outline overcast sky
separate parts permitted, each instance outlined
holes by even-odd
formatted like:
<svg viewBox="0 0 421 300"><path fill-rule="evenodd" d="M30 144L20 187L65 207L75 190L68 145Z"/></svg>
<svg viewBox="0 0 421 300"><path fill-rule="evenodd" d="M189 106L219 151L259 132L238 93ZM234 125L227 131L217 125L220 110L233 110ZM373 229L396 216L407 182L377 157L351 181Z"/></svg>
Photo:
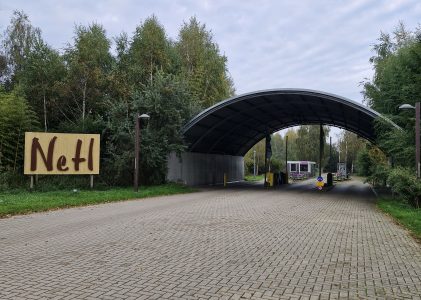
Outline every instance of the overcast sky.
<svg viewBox="0 0 421 300"><path fill-rule="evenodd" d="M391 32L401 19L409 29L414 29L421 21L421 0L394 0L384 1L342 0L320 1L209 1L191 0L187 1L165 0L146 1L124 0L93 1L85 0L60 1L54 0L48 1L0 0L0 32L5 30L15 9L23 10L28 14L33 25L41 28L45 40L56 48L62 49L72 38L75 24L88 24L94 21L104 25L109 37L114 37L123 31L132 34L138 24L148 16L155 14L164 26L170 38L176 39L179 28L183 21L195 16L213 32L215 41L219 44L221 52L227 56L229 69L234 81L237 94L270 88L308 88L334 93L360 102L362 101L360 81L372 76L372 70L368 60L373 55L371 49L381 31Z"/></svg>

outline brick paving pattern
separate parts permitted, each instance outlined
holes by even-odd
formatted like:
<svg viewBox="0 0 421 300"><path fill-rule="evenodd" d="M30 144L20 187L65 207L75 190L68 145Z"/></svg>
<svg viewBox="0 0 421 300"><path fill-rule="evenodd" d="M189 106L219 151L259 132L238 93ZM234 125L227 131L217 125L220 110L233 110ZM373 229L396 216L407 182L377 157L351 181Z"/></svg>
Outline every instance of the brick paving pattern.
<svg viewBox="0 0 421 300"><path fill-rule="evenodd" d="M0 220L0 299L421 299L421 248L407 232L392 222L390 218L377 211L368 187L356 181L340 184L329 192L312 191L306 184L296 184L285 190L265 190L254 187L237 187L225 189L210 189L198 193L108 204L14 217Z"/></svg>

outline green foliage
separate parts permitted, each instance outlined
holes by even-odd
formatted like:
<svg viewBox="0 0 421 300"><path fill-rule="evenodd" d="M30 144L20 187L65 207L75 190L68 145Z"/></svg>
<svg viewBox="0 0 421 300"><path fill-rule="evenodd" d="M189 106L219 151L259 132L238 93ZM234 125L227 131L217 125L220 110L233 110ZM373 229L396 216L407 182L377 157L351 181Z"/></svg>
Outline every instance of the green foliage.
<svg viewBox="0 0 421 300"><path fill-rule="evenodd" d="M15 191L8 193L0 193L0 218L18 214L23 214L33 212L45 211L58 208L63 208L119 201L123 200L176 194L194 192L195 190L185 186L174 184L167 184L156 186L142 186L138 192L134 192L131 188L117 188L102 190L78 190L74 191L70 189L59 191L39 192Z"/></svg>
<svg viewBox="0 0 421 300"><path fill-rule="evenodd" d="M1 169L0 170L0 192L3 191L12 190L20 188L25 185L25 179L22 173L14 171L11 169L8 170L3 168Z"/></svg>
<svg viewBox="0 0 421 300"><path fill-rule="evenodd" d="M382 186L382 187L386 186L388 176L391 170L388 165L377 162L377 163L372 165L370 169L370 174L367 178L367 181L371 181L374 187L375 186Z"/></svg>
<svg viewBox="0 0 421 300"><path fill-rule="evenodd" d="M183 75L187 80L192 94L196 100L200 102L203 107L208 107L223 99L227 98L234 94L234 90L232 81L227 72L227 58L220 54L218 45L213 41L213 37L211 32L207 30L205 25L200 23L194 16L188 23L184 23L179 33L179 40L176 45L181 61Z"/></svg>
<svg viewBox="0 0 421 300"><path fill-rule="evenodd" d="M395 128L391 128L381 119L377 119L375 123L375 129L378 136L377 139L377 143L381 149L385 149L388 155L393 158L393 163L399 166L412 167L415 165L415 127L408 130L402 130ZM414 120L410 122L415 123Z"/></svg>
<svg viewBox="0 0 421 300"><path fill-rule="evenodd" d="M140 169L142 182L149 183L161 183L165 181L167 156L171 151L180 152L184 150L181 128L192 114L196 112L195 103L191 103L187 86L184 82L179 80L173 75L166 75L159 71L153 78L152 82L148 84L144 91L133 95L133 106L128 108L122 103L116 105L111 109L110 120L108 125L109 137L107 143L106 164L115 171L114 180L121 184L126 183L128 179L127 174L132 173L134 152L134 131L135 118L138 113L146 113L150 115L150 123L141 130L141 144Z"/></svg>
<svg viewBox="0 0 421 300"><path fill-rule="evenodd" d="M397 194L398 197L405 200L410 204L414 206L419 207L418 199L421 195L421 183L416 177L412 171L407 168L397 167L390 171L387 178L387 182L391 188L392 191Z"/></svg>
<svg viewBox="0 0 421 300"><path fill-rule="evenodd" d="M333 173L337 172L337 169L338 157L336 150L335 153L331 156L329 156L326 164L324 170L325 172L329 172Z"/></svg>
<svg viewBox="0 0 421 300"><path fill-rule="evenodd" d="M209 30L194 18L180 28L178 41L173 41L168 38L164 28L155 16L148 18L138 26L130 39L124 32L115 39L115 55L111 51L111 44L102 25L96 23L75 26L74 37L62 53L50 47L41 37L41 30L32 26L27 15L19 11L15 11L0 46L0 87L6 91L19 90L19 94L1 92L0 123L0 170L4 173L6 169L22 172L22 134L39 121L44 131L61 132L101 133L101 173L99 181L105 185L116 184L126 185L132 183L134 151L134 122L137 112L148 113L151 117L149 126L141 130L141 182L146 183L160 183L165 181L167 155L171 151L181 152L185 148L180 129L194 114L207 107L232 95L234 90L227 68L227 58L220 51ZM65 178L45 180L57 186L78 183ZM13 180L15 175L8 172L2 178L5 187L22 180Z"/></svg>
<svg viewBox="0 0 421 300"><path fill-rule="evenodd" d="M368 182L370 182L375 186L386 186L386 181L390 168L388 164L387 159L384 153L377 147L373 145L366 144L359 152L357 156L356 164L359 176L365 176Z"/></svg>
<svg viewBox="0 0 421 300"><path fill-rule="evenodd" d="M256 160L257 174L264 173L265 167L265 138L251 148L246 154L244 158L245 164L245 174L253 174L254 160L254 151L256 151ZM284 140L282 136L276 133L271 135L272 156L270 161L271 165L271 171L275 170L278 172L285 169L285 149Z"/></svg>
<svg viewBox="0 0 421 300"><path fill-rule="evenodd" d="M288 136L288 160L306 160L313 161L318 163L319 159L319 141L320 129L319 125L304 125L297 128L299 129L290 128L282 137L279 133L271 134L271 141L272 152L271 165L271 170L276 170L276 172L285 171L285 137ZM246 174L253 174L253 154L256 150L256 163L258 167L258 173L264 172L265 138L251 148L246 154L244 158L245 164L245 170ZM330 130L328 126L324 126L325 141L323 147L323 151L322 164L327 163L329 159L329 145L326 141L326 137L329 133ZM337 155L337 151L333 146L332 163L334 164L333 171L336 171Z"/></svg>
<svg viewBox="0 0 421 300"><path fill-rule="evenodd" d="M106 36L104 28L98 24L94 23L88 27L82 26L76 26L75 33L74 44L68 47L64 56L65 62L68 68L66 77L61 87L62 104L65 108L62 112L67 120L71 121L80 119L85 120L88 114L95 115L101 115L108 110L105 99L108 89L108 74L111 69L113 59L110 52L110 42Z"/></svg>
<svg viewBox="0 0 421 300"><path fill-rule="evenodd" d="M245 181L254 182L259 181L263 181L264 179L264 175L259 175L255 176L251 175L246 175L244 179Z"/></svg>
<svg viewBox="0 0 421 300"><path fill-rule="evenodd" d="M358 153L357 160L357 165L358 175L367 177L368 175L369 177L371 173L371 169L374 162L372 161L368 151L365 147L363 150Z"/></svg>
<svg viewBox="0 0 421 300"><path fill-rule="evenodd" d="M130 67L135 83L144 84L153 80L154 74L158 71L167 71L170 66L170 56L169 58L170 45L164 29L155 16L146 19L144 23L137 27L135 32L133 38L129 51Z"/></svg>
<svg viewBox="0 0 421 300"><path fill-rule="evenodd" d="M414 112L403 111L398 109L400 105L406 103L414 105L416 101L420 101L421 97L421 78L420 74L421 66L421 45L420 32L411 32L405 29L404 25L400 23L392 35L382 33L379 39L379 43L374 46L375 56L370 60L373 64L375 73L373 79L364 83L364 96L366 101L372 108L388 117L405 130L403 131L392 128L382 120L377 120L376 132L378 136L377 144L386 151L389 156L393 157L394 163L398 165L411 168L415 165L414 158Z"/></svg>
<svg viewBox="0 0 421 300"><path fill-rule="evenodd" d="M42 123L46 132L50 126L54 127L58 125L60 121L59 96L59 90L60 82L64 77L66 72L63 60L60 56L59 53L47 45L42 40L38 40L35 44L33 50L28 55L23 65L23 71L21 75L21 83L29 103Z"/></svg>
<svg viewBox="0 0 421 300"><path fill-rule="evenodd" d="M0 90L0 171L8 170L14 172L21 171L20 168L22 166L23 160L24 132L36 129L36 124L37 126L35 115L22 95L18 90L8 93Z"/></svg>
<svg viewBox="0 0 421 300"><path fill-rule="evenodd" d="M265 139L263 139L253 146L246 154L244 158L245 166L245 171L246 175L249 174L253 174L254 162L254 150L256 153L255 159L256 167L256 174L259 174L264 173L265 167Z"/></svg>
<svg viewBox="0 0 421 300"><path fill-rule="evenodd" d="M271 172L276 173L278 173L285 170L281 167L285 164L279 160L275 158L276 159L271 159L270 163L271 165L271 169L270 167Z"/></svg>
<svg viewBox="0 0 421 300"><path fill-rule="evenodd" d="M305 125L299 127L297 131L296 148L297 153L296 154L297 160L308 161L313 161L318 163L319 159L320 145L319 146L320 134L320 126L316 125ZM324 150L327 150L329 146L326 142L326 137L329 133L329 126L323 126L324 135L323 140L324 145L322 145L323 149L322 166L327 159L328 151Z"/></svg>
<svg viewBox="0 0 421 300"><path fill-rule="evenodd" d="M421 239L421 209L414 209L407 203L403 202L396 198L380 198L377 202L377 206L383 211L387 213L397 220L399 223L408 229L419 239Z"/></svg>
<svg viewBox="0 0 421 300"><path fill-rule="evenodd" d="M23 67L29 54L33 49L35 44L39 42L41 38L41 33L40 29L32 26L27 15L22 11L15 10L11 19L10 24L7 28L4 34L4 39L2 43L4 56L3 76L3 81L8 81L13 84L18 82L23 69Z"/></svg>
<svg viewBox="0 0 421 300"><path fill-rule="evenodd" d="M339 139L337 147L340 155L340 161L347 164L347 170L352 171L352 166L356 165L358 153L366 148L367 141L361 138L357 135L351 132L347 131L343 131ZM338 161L339 163L339 156ZM336 165L335 168L336 171Z"/></svg>
<svg viewBox="0 0 421 300"><path fill-rule="evenodd" d="M364 93L365 99L370 106L389 118L400 126L403 130L392 128L382 119L376 120L376 133L378 137L377 142L380 148L384 150L391 159L393 167L388 168L377 160L369 151L361 153L358 159L361 169L361 173L379 181L387 178L387 183L398 197L418 207L418 199L421 194L421 185L415 177L414 144L415 137L414 120L414 111L408 112L397 109L400 105L406 103L414 105L416 101L420 101L421 97L421 32L411 32L405 29L404 24L400 23L395 30L392 36L388 34L382 33L378 44L374 46L375 56L371 58L375 72L372 80L365 82L364 87Z"/></svg>

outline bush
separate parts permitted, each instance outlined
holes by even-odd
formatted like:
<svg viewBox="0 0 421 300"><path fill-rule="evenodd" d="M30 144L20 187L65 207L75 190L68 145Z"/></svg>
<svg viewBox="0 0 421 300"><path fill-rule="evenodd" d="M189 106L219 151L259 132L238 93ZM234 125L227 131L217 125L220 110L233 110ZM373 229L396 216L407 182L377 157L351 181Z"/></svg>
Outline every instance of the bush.
<svg viewBox="0 0 421 300"><path fill-rule="evenodd" d="M84 189L90 189L90 175L39 175L37 182L33 188L37 191L54 191L61 190ZM29 189L30 181L30 177L26 175L23 175L23 171L19 170L18 172L8 171L4 172L0 172L0 192L11 191L15 191L23 189ZM94 186L95 190L107 188L109 187L100 176L94 175Z"/></svg>
<svg viewBox="0 0 421 300"><path fill-rule="evenodd" d="M5 92L0 87L0 172L6 172L10 171L17 172L23 165L24 132L36 129L37 125L35 114L30 108L26 100L18 89L9 93Z"/></svg>
<svg viewBox="0 0 421 300"><path fill-rule="evenodd" d="M136 92L132 95L131 104L117 102L110 106L109 113L109 118L103 139L106 144L106 150L103 156L105 168L101 170L104 180L108 180L110 185L127 185L132 183L134 158L134 124L138 113L147 113L151 116L148 125L142 127L140 134L140 183L145 184L160 184L165 182L167 167L167 155L173 151L179 153L185 150L181 128L197 111L195 104L190 102L191 97L185 83L175 76L165 75L158 72L155 76L153 81L141 91Z"/></svg>
<svg viewBox="0 0 421 300"><path fill-rule="evenodd" d="M18 172L10 171L0 171L0 191L5 191L7 190L21 188L25 183L25 178L22 171Z"/></svg>
<svg viewBox="0 0 421 300"><path fill-rule="evenodd" d="M369 170L370 175L368 176L366 181L372 182L373 186L379 186L383 187L387 185L387 180L390 170L389 165L379 164L377 165L372 165L370 168L370 172Z"/></svg>
<svg viewBox="0 0 421 300"><path fill-rule="evenodd" d="M363 176L369 176L370 174L371 161L369 153L367 149L366 148L364 149L358 153L357 158L357 165L358 175Z"/></svg>
<svg viewBox="0 0 421 300"><path fill-rule="evenodd" d="M275 173L279 173L281 170L281 168L282 164L280 160L276 159L272 159L270 163L271 163L271 172Z"/></svg>
<svg viewBox="0 0 421 300"><path fill-rule="evenodd" d="M387 182L393 192L398 195L398 197L403 199L412 205L418 208L419 206L419 198L421 194L421 184L419 180L415 177L410 169L399 167L390 170L387 178Z"/></svg>

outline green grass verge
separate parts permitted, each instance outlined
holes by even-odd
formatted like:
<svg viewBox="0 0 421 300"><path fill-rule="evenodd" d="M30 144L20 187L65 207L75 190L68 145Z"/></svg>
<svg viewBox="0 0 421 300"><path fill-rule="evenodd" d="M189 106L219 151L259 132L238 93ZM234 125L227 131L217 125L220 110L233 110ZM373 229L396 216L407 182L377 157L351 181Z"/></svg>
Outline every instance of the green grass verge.
<svg viewBox="0 0 421 300"><path fill-rule="evenodd" d="M421 240L421 209L415 209L408 204L404 202L397 199L382 197L377 200L377 205L382 211L387 213L395 219L402 225L409 230L417 238Z"/></svg>
<svg viewBox="0 0 421 300"><path fill-rule="evenodd" d="M36 212L45 211L53 209L71 207L102 203L141 198L166 195L194 192L196 190L186 186L175 184L165 184L156 186L140 187L139 192L134 192L132 188L114 188L107 190L77 190L76 192L70 189L68 190L45 192L37 192L39 191L30 192L23 190L19 190L11 192L4 192L0 193L0 218L18 214L24 214L32 212Z"/></svg>
<svg viewBox="0 0 421 300"><path fill-rule="evenodd" d="M264 179L264 175L259 175L255 176L251 175L246 175L244 179L246 181L260 181Z"/></svg>

